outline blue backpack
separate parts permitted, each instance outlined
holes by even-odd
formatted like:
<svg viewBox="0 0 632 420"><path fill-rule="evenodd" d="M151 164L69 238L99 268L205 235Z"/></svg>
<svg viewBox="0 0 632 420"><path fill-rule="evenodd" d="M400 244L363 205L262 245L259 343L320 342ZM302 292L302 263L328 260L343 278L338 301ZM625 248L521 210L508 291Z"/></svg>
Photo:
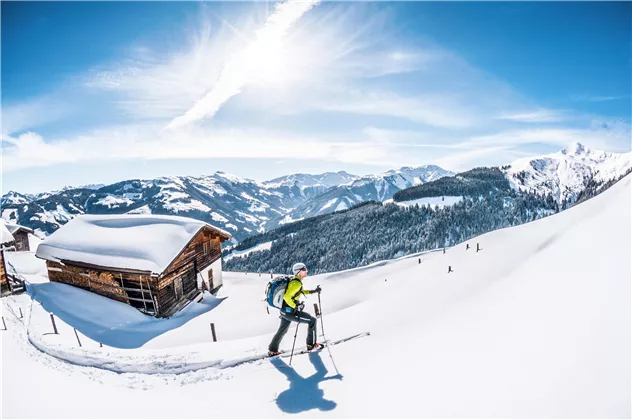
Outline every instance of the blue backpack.
<svg viewBox="0 0 632 420"><path fill-rule="evenodd" d="M291 276L278 276L270 281L267 286L266 291L266 301L270 307L271 306L280 310L282 309L283 297L286 291L287 287L289 283L292 278Z"/></svg>

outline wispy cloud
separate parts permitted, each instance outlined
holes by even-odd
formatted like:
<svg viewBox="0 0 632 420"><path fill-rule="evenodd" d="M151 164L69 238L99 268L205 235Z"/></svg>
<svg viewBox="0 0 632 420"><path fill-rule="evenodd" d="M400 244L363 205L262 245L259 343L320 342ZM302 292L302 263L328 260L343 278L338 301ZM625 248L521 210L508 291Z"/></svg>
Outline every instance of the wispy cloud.
<svg viewBox="0 0 632 420"><path fill-rule="evenodd" d="M1 109L2 133L8 135L24 131L30 129L34 129L45 124L60 120L71 114L73 107L68 103L59 99L52 95L48 95L17 103L3 103Z"/></svg>
<svg viewBox="0 0 632 420"><path fill-rule="evenodd" d="M579 101L594 102L602 102L615 101L627 99L628 100L630 99L630 95L624 95L602 96L595 96L581 95L573 96L573 100Z"/></svg>
<svg viewBox="0 0 632 420"><path fill-rule="evenodd" d="M240 93L245 84L253 78L254 73L279 60L284 53L283 48L283 41L292 25L321 0L302 1L288 0L278 4L261 29L256 32L255 39L245 50L241 51L231 58L222 70L216 83L210 91L181 116L175 118L167 125L166 129L172 129L214 116L221 106L234 96ZM273 70L277 65L273 65Z"/></svg>
<svg viewBox="0 0 632 420"><path fill-rule="evenodd" d="M545 109L540 108L535 110L513 113L504 113L498 116L498 119L524 123L550 123L561 122L568 119L566 112L561 110Z"/></svg>
<svg viewBox="0 0 632 420"><path fill-rule="evenodd" d="M111 127L91 131L75 137L51 140L31 132L14 137L2 136L4 156L4 173L31 167L49 166L60 163L85 162L101 163L123 158L130 159L189 159L212 158L249 158L306 159L381 164L396 163L388 158L394 151L395 146L376 144L359 132L353 139L340 135L321 137L282 131L259 129L216 129L192 126L166 132L160 123Z"/></svg>
<svg viewBox="0 0 632 420"><path fill-rule="evenodd" d="M430 126L449 128L465 128L474 124L477 120L473 111L456 99L446 95L429 94L418 98L411 98L403 97L393 92L368 91L370 92L347 92L338 100L330 100L317 105L320 109L358 114L404 118L415 122Z"/></svg>

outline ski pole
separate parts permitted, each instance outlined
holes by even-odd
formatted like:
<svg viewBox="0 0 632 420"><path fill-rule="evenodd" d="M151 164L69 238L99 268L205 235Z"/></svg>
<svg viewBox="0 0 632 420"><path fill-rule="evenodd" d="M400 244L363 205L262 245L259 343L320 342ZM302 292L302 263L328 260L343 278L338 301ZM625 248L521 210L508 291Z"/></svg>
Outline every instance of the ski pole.
<svg viewBox="0 0 632 420"><path fill-rule="evenodd" d="M290 361L289 362L289 366L291 366L293 355L294 350L299 326L301 325L299 324L301 323L297 322L296 332L295 333L293 345L291 353Z"/></svg>
<svg viewBox="0 0 632 420"><path fill-rule="evenodd" d="M321 327L322 333L325 343L327 343L327 340L324 331L323 317L322 306L320 296L320 291L318 294L319 307L320 309ZM331 350L329 345L326 345L329 354L337 374L337 375L341 375L340 374L335 363Z"/></svg>

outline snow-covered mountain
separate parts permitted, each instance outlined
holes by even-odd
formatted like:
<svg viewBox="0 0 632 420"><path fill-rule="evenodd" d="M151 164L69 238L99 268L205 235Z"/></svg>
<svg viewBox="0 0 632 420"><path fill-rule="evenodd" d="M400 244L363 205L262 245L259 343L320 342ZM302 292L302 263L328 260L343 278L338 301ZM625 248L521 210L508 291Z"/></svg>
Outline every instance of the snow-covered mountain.
<svg viewBox="0 0 632 420"><path fill-rule="evenodd" d="M219 171L210 176L190 177L166 177L149 180L129 180L106 186L91 185L78 188L67 187L61 190L42 193L35 196L20 194L13 191L2 197L2 218L32 228L41 237L48 235L77 214L88 213L99 214L144 213L182 215L206 221L231 232L237 241L255 233L277 227L291 211L313 200L318 214L339 210L342 205L326 206L317 204L325 200L330 201L335 197L351 206L367 199L377 199L377 192L392 191L391 185L401 185L431 178L436 175L436 169L418 173L408 167L398 171L390 171L384 174L360 178L345 172L327 173L317 175L295 174L261 183ZM369 193L353 194L363 188ZM376 181L370 186L367 179ZM337 189L340 184L346 185L341 189ZM362 184L354 185L355 180Z"/></svg>
<svg viewBox="0 0 632 420"><path fill-rule="evenodd" d="M403 167L398 170L390 170L383 173L361 177L339 186L333 187L324 193L306 201L287 215L281 223L286 223L302 219L345 209L366 201L383 201L389 199L398 191L448 176L453 176L454 173L433 165L425 165L417 168Z"/></svg>
<svg viewBox="0 0 632 420"><path fill-rule="evenodd" d="M3 208L8 205L14 205L25 204L33 201L36 197L32 195L28 194L22 194L15 191L9 191L7 194L3 195L0 201L0 204Z"/></svg>
<svg viewBox="0 0 632 420"><path fill-rule="evenodd" d="M331 187L347 183L355 180L361 177L350 174L344 171L340 171L338 172L328 172L316 175L299 173L276 178L263 183L266 187L273 188L277 188L283 186L296 186L302 188L318 186Z"/></svg>
<svg viewBox="0 0 632 420"><path fill-rule="evenodd" d="M181 215L203 220L229 231L238 239L245 237L251 233L263 230L268 221L282 217L289 209L285 207L283 194L265 188L257 182L216 171L212 176L190 177L165 177L152 180L128 180L94 190L86 188L69 189L27 198L15 194L3 197L3 215L6 219L33 228L40 237L49 234L78 214L86 213L97 214L145 213Z"/></svg>
<svg viewBox="0 0 632 420"><path fill-rule="evenodd" d="M579 143L573 143L557 153L530 158L519 159L509 165L502 168L513 187L521 191L536 192L540 194L551 194L560 203L566 200L574 201L590 181L604 182L622 175L632 167L632 152L622 153L614 153L590 149Z"/></svg>

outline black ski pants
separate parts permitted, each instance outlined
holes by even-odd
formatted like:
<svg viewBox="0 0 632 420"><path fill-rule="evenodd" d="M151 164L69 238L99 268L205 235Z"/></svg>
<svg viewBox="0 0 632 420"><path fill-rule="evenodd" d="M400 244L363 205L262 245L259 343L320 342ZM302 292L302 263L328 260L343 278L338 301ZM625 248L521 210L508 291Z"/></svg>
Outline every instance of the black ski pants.
<svg viewBox="0 0 632 420"><path fill-rule="evenodd" d="M290 314L285 314L281 313L280 317L281 321L279 327L270 344L268 350L274 352L278 351L280 343L290 326L292 322L303 323L308 324L308 331L306 343L308 345L314 345L316 338L316 318L312 316L309 313L302 311Z"/></svg>

